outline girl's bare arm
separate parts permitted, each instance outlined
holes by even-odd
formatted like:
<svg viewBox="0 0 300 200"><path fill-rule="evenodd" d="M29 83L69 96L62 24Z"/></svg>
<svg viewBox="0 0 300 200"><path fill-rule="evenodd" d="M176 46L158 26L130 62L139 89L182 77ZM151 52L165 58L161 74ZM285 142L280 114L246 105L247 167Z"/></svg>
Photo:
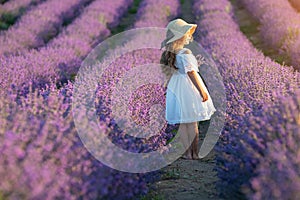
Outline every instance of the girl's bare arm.
<svg viewBox="0 0 300 200"><path fill-rule="evenodd" d="M205 101L209 98L208 97L204 89L200 83L200 81L196 73L197 73L197 72L193 70L194 71L191 71L187 72L188 75L195 86L198 90L201 95L202 95L203 99L203 101Z"/></svg>

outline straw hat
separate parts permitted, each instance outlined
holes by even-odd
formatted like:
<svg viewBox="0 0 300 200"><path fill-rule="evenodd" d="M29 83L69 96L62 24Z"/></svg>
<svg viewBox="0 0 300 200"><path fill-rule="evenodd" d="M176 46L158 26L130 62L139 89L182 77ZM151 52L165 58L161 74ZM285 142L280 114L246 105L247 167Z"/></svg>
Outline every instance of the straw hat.
<svg viewBox="0 0 300 200"><path fill-rule="evenodd" d="M191 29L191 33L192 35L195 31L197 27L197 24L190 24L179 18L169 22L169 23L167 26L167 32L166 37L161 44L161 49L167 44L168 44L181 38Z"/></svg>

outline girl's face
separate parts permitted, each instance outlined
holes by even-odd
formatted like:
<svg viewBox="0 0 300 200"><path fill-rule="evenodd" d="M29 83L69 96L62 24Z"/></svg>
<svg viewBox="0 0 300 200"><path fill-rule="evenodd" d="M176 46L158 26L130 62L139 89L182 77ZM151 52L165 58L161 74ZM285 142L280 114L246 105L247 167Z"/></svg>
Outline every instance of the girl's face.
<svg viewBox="0 0 300 200"><path fill-rule="evenodd" d="M189 30L185 35L184 38L184 45L188 45L190 42L192 38L192 35Z"/></svg>
<svg viewBox="0 0 300 200"><path fill-rule="evenodd" d="M193 37L189 30L183 37L177 40L173 43L173 48L175 48L176 50L177 47L180 48L185 45L189 44L193 39Z"/></svg>

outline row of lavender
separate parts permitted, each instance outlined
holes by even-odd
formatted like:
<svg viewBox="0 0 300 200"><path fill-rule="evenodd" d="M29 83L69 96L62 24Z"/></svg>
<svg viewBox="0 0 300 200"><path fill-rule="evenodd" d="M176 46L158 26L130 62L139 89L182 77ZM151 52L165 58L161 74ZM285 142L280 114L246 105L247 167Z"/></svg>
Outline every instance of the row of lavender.
<svg viewBox="0 0 300 200"><path fill-rule="evenodd" d="M77 71L80 65L82 58L84 58L94 45L104 38L106 38L110 33L106 26L107 24L111 26L116 25L115 21L125 9L120 8L119 12L109 13L107 8L111 8L108 10L115 10L114 7L118 2L103 8L100 2L97 8L93 8L97 4L91 4L90 9L84 10L81 16L75 19L74 22L61 31L55 38L48 42L46 46L39 49L38 50L32 49L19 55L11 55L3 57L0 57L1 72L0 81L1 90L5 90L11 86L11 84L19 88L31 81L41 86L55 79L64 82L70 79ZM135 26L140 27L145 26L144 21L151 21L149 26L154 26L160 23L159 16L169 15L173 11L169 9L165 10L161 10L150 20L144 20L148 17L145 17ZM98 14L94 13L93 9L95 10L98 9ZM165 4L172 8L173 6L169 4ZM144 13L145 16L150 14Z"/></svg>
<svg viewBox="0 0 300 200"><path fill-rule="evenodd" d="M91 0L69 0L65 1L55 0L49 0L40 4L24 14L17 22L6 31L2 31L0 37L0 56L7 55L13 53L21 54L28 49L33 48L42 47L52 38L59 32L65 22L70 21L74 18L78 10L85 4L91 2Z"/></svg>
<svg viewBox="0 0 300 200"><path fill-rule="evenodd" d="M117 21L124 12L132 0L125 1L109 2L99 0L92 3L83 10L82 14L78 17L69 25L62 30L57 36L47 43L47 45L37 50L33 49L26 51L19 55L11 55L0 57L1 72L0 79L1 90L6 90L10 87L12 83L17 87L21 87L23 85L28 85L28 82L31 81L40 86L50 82L51 79L63 80L67 80L66 74L69 75L73 72L75 73L79 66L83 57L85 57L92 48L95 43L105 38L110 34L110 30L107 28L107 24Z"/></svg>
<svg viewBox="0 0 300 200"><path fill-rule="evenodd" d="M88 152L82 151L82 147L76 139L76 133L71 119L63 118L64 114L55 110L55 106L60 107L59 111L61 111L69 113L70 107L70 102L60 99L57 89L49 94L49 89L46 94L55 96L46 98L45 99L54 101L48 104L41 96L35 97L29 97L19 101L27 102L33 101L38 108L33 106L34 111L30 113L30 107L20 107L13 104L13 110L3 110L2 116L3 124L6 124L1 131L3 148L3 154L11 157L5 157L1 160L4 164L8 158L11 162L11 167L3 164L3 170L0 174L14 175L19 177L8 176L6 180L1 187L1 192L4 197L11 193L12 198L16 195L27 195L28 197L37 198L41 195L47 196L52 200L50 193L55 196L59 195L63 195L66 190L66 198L77 198L82 192L89 196L90 191L83 191L87 188L94 189L91 191L97 193L99 189L97 185L84 185L78 181L91 181L90 184L95 180L90 176L89 171L93 166L99 169L99 175L103 173L100 165L89 156ZM85 21L96 22L89 26L100 29L95 31L105 32L104 36L108 35L109 31L105 25L101 22L97 21L97 16L101 13L107 16L106 21L118 18L123 14L118 10L123 7L123 13L132 2L130 1L119 1L109 5L103 1L96 1L88 7L87 7L80 18L73 24L69 26L69 33L75 36L78 28L88 28ZM52 64L49 59L51 55L44 50L44 55L40 54L41 61L48 61L48 66ZM32 60L24 59L23 65L28 65L28 70L36 64L29 62L40 58L32 56ZM12 104L15 99L3 99L2 109ZM12 154L12 149L18 149L23 152L24 158L19 161L18 154ZM67 154L60 158L55 158L56 150L58 155L66 151L71 151ZM41 160L30 161L30 156L41 153L37 158ZM104 189L101 193L104 197L108 191L104 191L111 186L102 184ZM61 34L60 41L65 37L65 44L68 39L71 40L66 33ZM9 144L10 137L17 137L14 143ZM36 178L42 178L43 184L36 182ZM39 135L43 136L44 140L38 139L34 139ZM47 147L41 143L46 142L52 145ZM34 129L34 124L39 124L39 129ZM72 152L76 153L76 149L83 152L71 155ZM67 178L71 175L75 175L74 180ZM44 154L41 148L49 148ZM60 53L69 46L61 47ZM13 61L17 56L6 58ZM103 12L108 7L112 9L108 12ZM11 76L16 76L19 71L15 71ZM48 157L50 163L42 161ZM81 32L77 37L81 37L85 34ZM15 170L10 173L6 170L10 169ZM55 191L45 188L47 185ZM90 29L84 29L88 32L93 33ZM27 165L23 165L22 160L26 161ZM34 162L36 169L31 169ZM76 173L83 175L76 178ZM65 55L56 54L56 57ZM22 116L20 121L17 116ZM72 183L72 188L67 187ZM51 51L55 51L54 45ZM47 172L48 168L53 170ZM65 148L63 152L59 150ZM83 165L87 169L82 169ZM86 180L89 176L91 180ZM65 52L71 52L66 49ZM70 92L71 89L65 90ZM18 171L21 173L13 173ZM114 11L114 16L111 11ZM15 92L10 95L15 95ZM127 179L132 181L132 178ZM41 187L37 188L38 184ZM18 182L9 181L14 180ZM48 195L46 191L50 192ZM91 41L90 38L87 42Z"/></svg>
<svg viewBox="0 0 300 200"><path fill-rule="evenodd" d="M290 63L292 65L299 70L300 68L300 14L296 12L292 6L288 1L284 0L275 0L271 1L265 0L242 0L243 3L253 16L261 23L260 32L263 40L268 45L273 48L278 49L280 53L287 56Z"/></svg>
<svg viewBox="0 0 300 200"><path fill-rule="evenodd" d="M0 23L5 23L3 24L0 24L2 29L8 29L10 25L14 23L17 18L22 15L22 13L26 12L28 10L32 9L33 6L43 1L44 0L13 0L15 1L10 1L6 2L2 5L1 3L0 6L0 17L1 21ZM4 24L8 24L5 26Z"/></svg>
<svg viewBox="0 0 300 200"><path fill-rule="evenodd" d="M299 164L299 123L300 73L287 66L282 66L274 62L252 46L246 36L242 34L237 23L233 20L234 16L230 2L226 0L195 0L194 5L194 10L200 28L199 41L213 56L223 77L226 88L227 104L227 114L225 126L219 141L215 147L217 154L216 160L217 164L216 170L220 179L217 186L222 195L232 198L241 198L246 196L250 199L296 199L299 194L298 188L300 183Z"/></svg>
<svg viewBox="0 0 300 200"><path fill-rule="evenodd" d="M30 8L31 5L36 4L37 4L43 0L16 0L14 1L10 1L3 3L5 4L0 4L0 16L4 13L11 13L13 15L19 15L21 9L26 9Z"/></svg>
<svg viewBox="0 0 300 200"><path fill-rule="evenodd" d="M135 174L123 173L104 166L98 161L86 150L77 134L71 113L71 108L73 85L70 81L60 89L56 89L55 82L43 89L35 88L46 83L45 78L53 77L61 80L60 72L65 72L67 78L74 71L74 67L78 67L79 62L96 43L110 34L104 22L116 23L122 14L132 2L123 0L111 2L99 0L94 2L84 10L81 16L56 38L39 51L32 50L22 56L12 56L4 59L4 66L11 66L11 71L2 78L13 78L10 76L18 76L14 81L16 86L21 86L24 82L30 90L21 96L18 92L19 87L11 87L7 84L4 91L7 95L1 95L0 135L1 145L1 176L5 181L0 182L0 197L15 199L21 198L40 199L52 199L56 198L71 199L94 199L98 198L105 199L126 199L147 191L146 183L157 173ZM151 12L155 9L169 10L167 12L162 12L159 18L160 27L165 26L171 17L178 14L179 4L177 0L167 2L156 0L146 0L140 5L138 13L139 19L136 23L136 27L140 24L153 24L152 18L157 23L157 13ZM73 56L66 56L66 52L74 51L78 52ZM62 62L69 63L73 61L73 65L56 62L59 56ZM141 58L132 57L131 62L135 62ZM25 72L25 77L19 74ZM149 16L149 18L142 17L145 15ZM18 78L23 79L18 83ZM13 67L20 65L18 69Z"/></svg>

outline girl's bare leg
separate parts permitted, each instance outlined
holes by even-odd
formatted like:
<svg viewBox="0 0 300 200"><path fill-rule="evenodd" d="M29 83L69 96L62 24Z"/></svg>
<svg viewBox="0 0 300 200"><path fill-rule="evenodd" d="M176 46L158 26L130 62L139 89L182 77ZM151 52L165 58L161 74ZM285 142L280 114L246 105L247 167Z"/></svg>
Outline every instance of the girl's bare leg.
<svg viewBox="0 0 300 200"><path fill-rule="evenodd" d="M200 159L198 155L199 151L198 140L199 142L199 135L198 128L198 124L196 121L194 124L194 134L196 135L193 141L191 147L192 145L192 155L193 159Z"/></svg>
<svg viewBox="0 0 300 200"><path fill-rule="evenodd" d="M189 142L191 139L190 133L188 129L188 125L187 123L184 123L180 124L179 130L181 135L182 141L185 149L187 149L184 154L183 157L183 158L192 159L192 149L190 144L189 146Z"/></svg>
<svg viewBox="0 0 300 200"><path fill-rule="evenodd" d="M189 136L190 141L193 140L192 144L191 145L191 155L193 159L199 159L198 154L198 127L197 122L192 122L187 125L188 127Z"/></svg>

